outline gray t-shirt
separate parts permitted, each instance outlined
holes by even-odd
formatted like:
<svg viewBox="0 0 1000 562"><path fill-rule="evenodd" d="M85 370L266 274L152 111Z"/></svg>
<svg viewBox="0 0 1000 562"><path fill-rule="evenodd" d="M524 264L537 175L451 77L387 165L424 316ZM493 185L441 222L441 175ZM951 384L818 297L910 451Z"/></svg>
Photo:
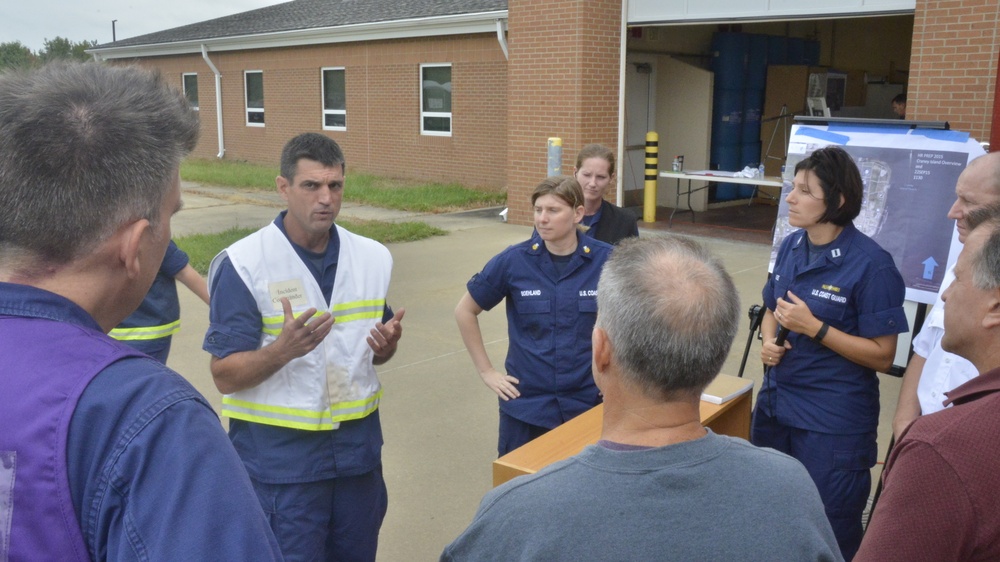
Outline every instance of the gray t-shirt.
<svg viewBox="0 0 1000 562"><path fill-rule="evenodd" d="M772 449L757 448L742 440L709 432L704 438L669 446L637 451L618 451L591 445L581 453L530 476L519 477L487 493L472 523L441 555L443 561L476 560L532 560L581 562L594 560L763 561L838 561L842 558L817 490L801 463Z"/></svg>

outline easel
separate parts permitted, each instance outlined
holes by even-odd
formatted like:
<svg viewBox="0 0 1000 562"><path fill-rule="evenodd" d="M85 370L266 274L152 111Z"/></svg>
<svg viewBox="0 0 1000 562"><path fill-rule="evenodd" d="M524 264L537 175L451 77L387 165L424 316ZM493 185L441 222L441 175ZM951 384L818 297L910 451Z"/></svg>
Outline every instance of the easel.
<svg viewBox="0 0 1000 562"><path fill-rule="evenodd" d="M783 104L778 115L773 117L762 119L760 123L775 121L779 121L773 129L766 149L764 155L765 160L771 159L783 162L787 159L788 133L788 129L783 122L780 121L787 118L794 117L794 114L789 112L787 104ZM781 145L783 149L780 156L773 156L771 153L776 134L781 127L783 135L783 142Z"/></svg>

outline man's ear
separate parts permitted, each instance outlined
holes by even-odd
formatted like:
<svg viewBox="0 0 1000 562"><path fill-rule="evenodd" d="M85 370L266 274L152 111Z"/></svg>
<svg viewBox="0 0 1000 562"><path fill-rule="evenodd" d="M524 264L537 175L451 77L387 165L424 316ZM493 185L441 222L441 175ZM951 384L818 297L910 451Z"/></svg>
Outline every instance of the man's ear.
<svg viewBox="0 0 1000 562"><path fill-rule="evenodd" d="M989 329L995 328L1000 326L1000 289L994 289L989 292L988 306L983 321L983 327Z"/></svg>
<svg viewBox="0 0 1000 562"><path fill-rule="evenodd" d="M592 334L592 348L593 370L596 375L599 372L603 373L607 371L611 361L612 349L612 344L606 331L598 327L594 327Z"/></svg>
<svg viewBox="0 0 1000 562"><path fill-rule="evenodd" d="M141 252L145 250L142 243L144 236L152 236L151 225L148 219L140 219L121 227L118 234L120 238L119 243L119 258L123 263L129 279L137 279L141 273Z"/></svg>
<svg viewBox="0 0 1000 562"><path fill-rule="evenodd" d="M287 179L280 175L275 178L276 187L278 192L283 199L287 201L287 191L289 187L289 183Z"/></svg>

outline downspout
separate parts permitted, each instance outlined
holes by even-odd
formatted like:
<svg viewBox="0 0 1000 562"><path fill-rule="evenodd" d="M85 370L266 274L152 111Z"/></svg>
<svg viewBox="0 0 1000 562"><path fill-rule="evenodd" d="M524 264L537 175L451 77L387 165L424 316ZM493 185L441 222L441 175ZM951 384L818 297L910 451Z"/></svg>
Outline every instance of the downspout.
<svg viewBox="0 0 1000 562"><path fill-rule="evenodd" d="M225 152L223 130L222 103L221 90L221 73L212 62L209 57L206 45L202 43L201 48L203 58L214 74L215 78L216 107L217 115L217 131L219 151L217 155L219 159L223 158Z"/></svg>
<svg viewBox="0 0 1000 562"><path fill-rule="evenodd" d="M617 161L619 165L619 171L617 175L616 198L617 205L624 206L624 196L623 173L621 173L621 167L625 157L625 105L626 95L625 89L626 81L626 66L628 23L628 0L622 0L622 8L620 38L619 73L619 96L618 119L618 148Z"/></svg>
<svg viewBox="0 0 1000 562"><path fill-rule="evenodd" d="M505 59L509 60L509 56L507 43L505 35L505 25L506 19L496 19L497 33L498 41L502 50L503 54L505 55Z"/></svg>

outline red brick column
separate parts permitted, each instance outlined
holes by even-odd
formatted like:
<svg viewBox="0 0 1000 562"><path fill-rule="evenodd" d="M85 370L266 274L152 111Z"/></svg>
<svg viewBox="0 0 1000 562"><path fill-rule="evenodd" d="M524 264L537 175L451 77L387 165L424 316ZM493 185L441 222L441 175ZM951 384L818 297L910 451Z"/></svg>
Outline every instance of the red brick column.
<svg viewBox="0 0 1000 562"><path fill-rule="evenodd" d="M908 92L907 119L948 121L953 129L967 131L980 141L989 141L992 125L1000 46L1000 4L994 0L917 0L916 5Z"/></svg>
<svg viewBox="0 0 1000 562"><path fill-rule="evenodd" d="M561 137L563 141L563 173L571 173L577 151L586 143L601 143L617 151L618 121L620 33L622 0L594 0L587 2L564 0L508 0L508 35L509 51L508 82L508 221L518 224L531 224L530 193L546 174L547 162L546 142L549 137Z"/></svg>

